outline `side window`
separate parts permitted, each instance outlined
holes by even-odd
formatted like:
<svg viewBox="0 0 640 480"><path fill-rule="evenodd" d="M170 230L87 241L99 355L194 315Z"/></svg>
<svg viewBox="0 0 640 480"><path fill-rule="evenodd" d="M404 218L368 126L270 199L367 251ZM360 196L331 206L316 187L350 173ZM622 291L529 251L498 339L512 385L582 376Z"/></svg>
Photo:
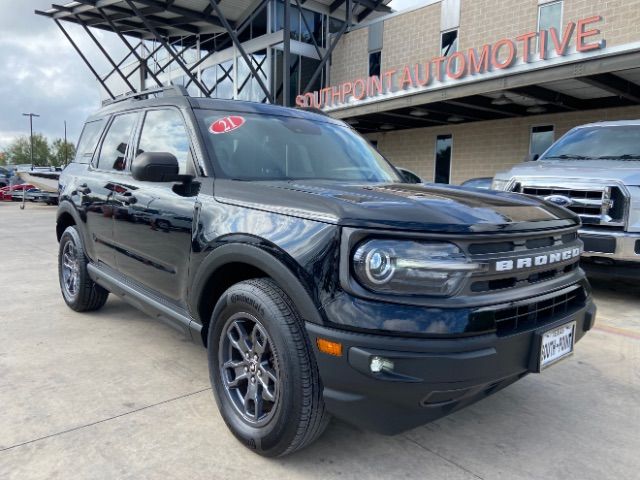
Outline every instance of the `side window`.
<svg viewBox="0 0 640 480"><path fill-rule="evenodd" d="M172 154L177 158L180 168L180 174L187 174L187 166L190 158L189 137L181 115L176 110L170 109L163 110L151 110L146 113L139 142L137 154L145 152L167 152Z"/></svg>
<svg viewBox="0 0 640 480"><path fill-rule="evenodd" d="M86 123L82 131L77 147L74 162L79 163L89 163L96 149L105 121L104 118L96 121Z"/></svg>
<svg viewBox="0 0 640 480"><path fill-rule="evenodd" d="M135 126L137 113L129 113L115 117L109 128L101 146L98 161L98 168L108 170L124 171L126 166L126 156L127 148L131 138L132 131Z"/></svg>

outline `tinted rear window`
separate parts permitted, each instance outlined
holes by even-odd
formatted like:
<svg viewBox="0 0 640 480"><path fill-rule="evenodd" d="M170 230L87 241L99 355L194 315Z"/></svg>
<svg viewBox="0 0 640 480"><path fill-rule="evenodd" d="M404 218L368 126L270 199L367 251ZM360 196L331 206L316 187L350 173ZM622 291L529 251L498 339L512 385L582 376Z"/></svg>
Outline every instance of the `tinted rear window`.
<svg viewBox="0 0 640 480"><path fill-rule="evenodd" d="M81 134L77 148L77 152L74 161L78 163L90 163L92 157L94 153L105 123L104 119L98 120L86 123Z"/></svg>

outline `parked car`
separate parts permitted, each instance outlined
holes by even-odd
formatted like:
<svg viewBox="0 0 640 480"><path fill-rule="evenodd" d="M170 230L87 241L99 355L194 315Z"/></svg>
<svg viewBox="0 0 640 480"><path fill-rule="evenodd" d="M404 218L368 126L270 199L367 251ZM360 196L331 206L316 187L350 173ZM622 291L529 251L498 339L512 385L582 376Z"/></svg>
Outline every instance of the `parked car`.
<svg viewBox="0 0 640 480"><path fill-rule="evenodd" d="M10 185L11 172L7 169L3 167L0 167L0 188L5 187Z"/></svg>
<svg viewBox="0 0 640 480"><path fill-rule="evenodd" d="M566 209L535 198L503 192L484 192L444 185L411 184L347 124L322 115L265 104L190 97L181 89L165 90L162 98L118 101L102 108L84 126L75 160L62 172L56 230L59 241L59 278L63 299L73 311L100 310L110 292L182 331L206 347L213 392L224 421L243 445L264 456L287 455L313 442L323 431L331 415L378 433L395 434L436 419L478 401L533 372L539 372L568 355L594 323L595 311L587 281L577 262L583 245L577 236L579 217Z"/></svg>
<svg viewBox="0 0 640 480"><path fill-rule="evenodd" d="M31 190L35 189L35 185L27 184L23 183L18 185L8 186L0 188L0 201L22 201L22 192Z"/></svg>
<svg viewBox="0 0 640 480"><path fill-rule="evenodd" d="M471 187L481 189L490 189L492 184L493 178L491 177L481 177L477 178L473 178L466 181L461 184L461 186L466 187Z"/></svg>
<svg viewBox="0 0 640 480"><path fill-rule="evenodd" d="M590 273L609 276L627 276L638 278L640 270L640 120L630 121L600 122L584 125L571 130L554 144L535 161L516 166L510 170L496 175L493 188L533 195L570 210L579 215L583 225L579 233L584 243L583 263Z"/></svg>

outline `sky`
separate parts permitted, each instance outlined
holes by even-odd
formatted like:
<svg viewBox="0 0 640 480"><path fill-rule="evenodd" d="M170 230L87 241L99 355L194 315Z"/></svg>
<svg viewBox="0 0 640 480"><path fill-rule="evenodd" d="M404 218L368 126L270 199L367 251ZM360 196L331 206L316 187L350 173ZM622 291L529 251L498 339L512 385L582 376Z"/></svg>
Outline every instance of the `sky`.
<svg viewBox="0 0 640 480"><path fill-rule="evenodd" d="M41 116L34 119L34 132L41 133L51 139L62 137L64 132L64 121L67 121L68 137L72 144L76 142L85 119L100 106L98 85L92 74L52 20L34 14L34 9L47 10L53 0L0 0L0 152L18 135L27 135L29 131L28 119L21 114L32 112ZM108 65L99 52L78 26L65 24L74 39L79 41L83 50L92 61L97 63L101 73L108 71ZM107 45L107 51L123 51L118 38L108 33L94 31L95 35ZM389 6L397 10L408 8L425 0L393 0Z"/></svg>
<svg viewBox="0 0 640 480"><path fill-rule="evenodd" d="M35 9L49 9L53 0L0 0L0 152L17 136L29 134L29 119L21 114L31 112L39 114L41 118L34 118L34 132L42 133L50 139L64 137L64 120L67 120L68 137L72 144L76 142L86 117L100 106L99 88L92 74L52 20L34 14ZM95 32L96 36L114 47L119 40L106 33ZM84 38L79 27L73 25L69 28L75 40ZM99 52L84 45L91 58L99 59ZM107 66L106 62L101 62L100 67L104 72Z"/></svg>

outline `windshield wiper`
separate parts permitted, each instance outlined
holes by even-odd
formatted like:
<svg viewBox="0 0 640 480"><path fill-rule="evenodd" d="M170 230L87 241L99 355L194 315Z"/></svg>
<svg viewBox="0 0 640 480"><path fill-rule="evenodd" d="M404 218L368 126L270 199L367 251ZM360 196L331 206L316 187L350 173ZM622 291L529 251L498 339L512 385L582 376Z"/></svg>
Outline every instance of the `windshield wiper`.
<svg viewBox="0 0 640 480"><path fill-rule="evenodd" d="M565 160L569 159L574 160L586 160L593 159L593 157L589 157L581 155L563 154L562 155L550 156L545 157L541 160L554 159L560 159Z"/></svg>
<svg viewBox="0 0 640 480"><path fill-rule="evenodd" d="M624 154L620 155L616 155L604 156L597 157L597 159L606 160L635 160L640 159L640 155L636 154Z"/></svg>

